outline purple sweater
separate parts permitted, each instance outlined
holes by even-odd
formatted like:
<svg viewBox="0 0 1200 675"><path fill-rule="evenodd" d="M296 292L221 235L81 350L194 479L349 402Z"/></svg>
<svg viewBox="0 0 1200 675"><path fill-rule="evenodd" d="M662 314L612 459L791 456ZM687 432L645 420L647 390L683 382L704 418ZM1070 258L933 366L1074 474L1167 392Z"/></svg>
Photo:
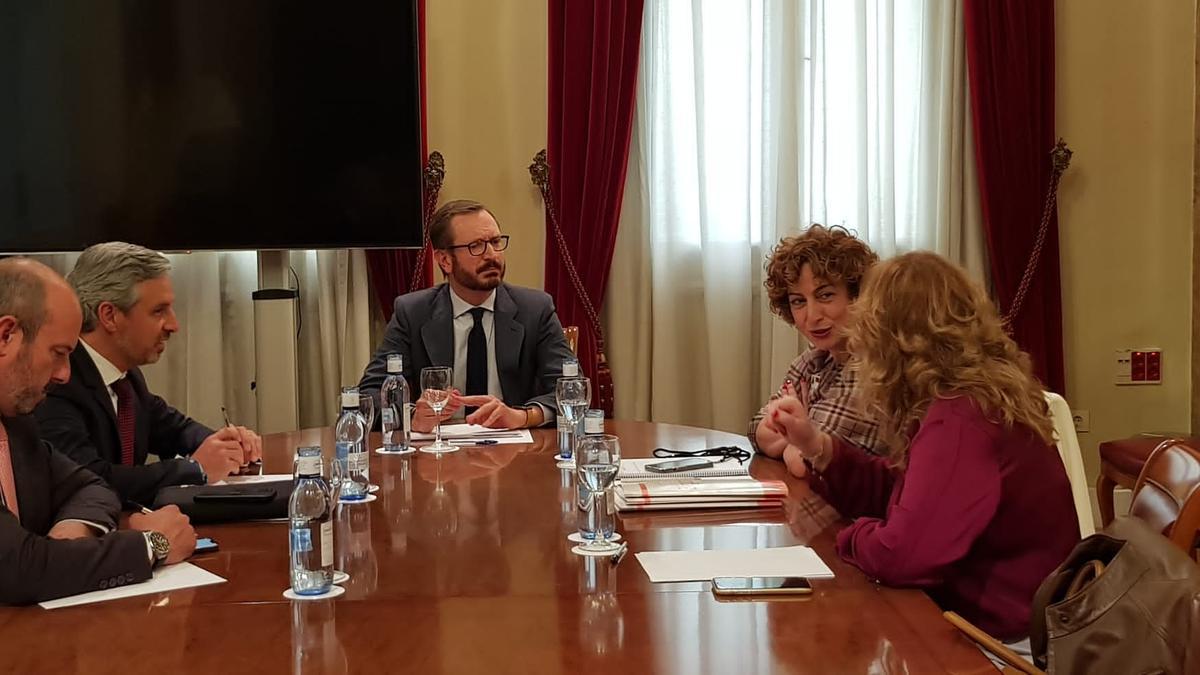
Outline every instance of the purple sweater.
<svg viewBox="0 0 1200 675"><path fill-rule="evenodd" d="M838 534L837 549L840 556L886 586L923 588L944 610L953 610L1002 641L1024 638L1029 632L1031 599L1042 580L1063 561L1078 541L1078 524L1069 483L1058 453L1026 428L1007 429L987 419L972 398L961 397L933 402L910 444L907 470L891 468L887 460L835 441L834 454L824 472L811 476L811 486L853 523Z"/></svg>

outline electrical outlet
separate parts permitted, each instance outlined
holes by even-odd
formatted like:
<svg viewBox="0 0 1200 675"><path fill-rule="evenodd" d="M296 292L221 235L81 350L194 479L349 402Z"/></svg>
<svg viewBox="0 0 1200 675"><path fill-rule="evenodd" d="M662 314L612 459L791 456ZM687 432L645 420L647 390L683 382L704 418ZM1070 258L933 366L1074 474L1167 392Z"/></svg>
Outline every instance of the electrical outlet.
<svg viewBox="0 0 1200 675"><path fill-rule="evenodd" d="M1087 410L1071 410L1074 427L1077 433L1087 433L1090 429L1090 412Z"/></svg>

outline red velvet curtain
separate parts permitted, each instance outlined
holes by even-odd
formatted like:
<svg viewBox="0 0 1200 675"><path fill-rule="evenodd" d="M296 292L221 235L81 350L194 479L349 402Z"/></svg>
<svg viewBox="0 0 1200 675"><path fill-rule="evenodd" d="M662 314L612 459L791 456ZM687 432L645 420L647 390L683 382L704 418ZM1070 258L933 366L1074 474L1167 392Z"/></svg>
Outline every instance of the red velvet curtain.
<svg viewBox="0 0 1200 675"><path fill-rule="evenodd" d="M1047 0L965 0L964 8L966 47L982 210L993 281L1002 312L1009 311L1034 247L1052 170L1051 155L1054 145L1054 3ZM1034 280L1020 312L1011 322L1012 337L1033 358L1034 372L1048 389L1064 393L1061 286L1057 215L1054 211Z"/></svg>
<svg viewBox="0 0 1200 675"><path fill-rule="evenodd" d="M548 155L550 182L565 243L579 273L581 282L597 312L602 308L618 227L635 107L643 5L643 0L606 0L599 2L571 0L549 0ZM584 374L596 378L596 332L565 266L554 232L548 230L545 255L545 290L553 296L562 325L576 325L580 330L578 353Z"/></svg>
<svg viewBox="0 0 1200 675"><path fill-rule="evenodd" d="M410 291L421 249L373 249L366 252L371 284L385 320L390 319L393 303L397 296ZM419 77L421 130L421 157L427 157L426 92L426 61L425 0L417 0ZM427 249L425 266L418 287L423 289L433 284L432 255Z"/></svg>

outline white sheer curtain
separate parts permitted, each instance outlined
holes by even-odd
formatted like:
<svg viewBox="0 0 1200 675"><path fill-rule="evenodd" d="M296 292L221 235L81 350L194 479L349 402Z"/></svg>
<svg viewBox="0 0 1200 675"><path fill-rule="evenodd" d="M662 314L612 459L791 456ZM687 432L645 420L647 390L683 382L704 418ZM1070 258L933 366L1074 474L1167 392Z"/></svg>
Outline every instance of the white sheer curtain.
<svg viewBox="0 0 1200 675"><path fill-rule="evenodd" d="M298 357L299 367L300 422L302 427L333 425L340 410L338 397L341 387L357 385L373 351L371 295L366 258L363 250L291 251L290 262L300 280L302 308Z"/></svg>
<svg viewBox="0 0 1200 675"><path fill-rule="evenodd" d="M643 25L638 111L624 205L605 312L620 417L683 423L739 431L803 345L795 330L770 316L762 289L764 257L776 241L814 222L847 226L885 256L919 247L937 250L983 275L982 241L969 130L961 8L956 0L793 1L647 0Z"/></svg>
<svg viewBox="0 0 1200 675"><path fill-rule="evenodd" d="M180 329L157 364L143 368L150 389L197 420L214 427L222 424L221 406L225 405L235 423L256 427L256 398L251 386L255 375L254 313L251 293L258 288L257 257L254 251L169 254ZM289 261L300 287L299 376L300 422L302 427L330 425L337 413L337 394L342 386L356 385L371 353L371 311L366 259L362 250L301 250L289 252ZM39 258L65 275L72 268L78 254L61 254Z"/></svg>

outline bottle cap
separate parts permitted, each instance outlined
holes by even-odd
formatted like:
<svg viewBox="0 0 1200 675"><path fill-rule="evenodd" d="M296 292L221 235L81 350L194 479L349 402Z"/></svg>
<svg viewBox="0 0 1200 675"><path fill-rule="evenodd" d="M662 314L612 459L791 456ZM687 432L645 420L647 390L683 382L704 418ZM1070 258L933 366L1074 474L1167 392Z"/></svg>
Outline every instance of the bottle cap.
<svg viewBox="0 0 1200 675"><path fill-rule="evenodd" d="M342 393L342 405L343 409L348 408L358 408L359 404L359 393L356 389L355 391L346 391Z"/></svg>
<svg viewBox="0 0 1200 675"><path fill-rule="evenodd" d="M575 360L564 360L562 368L562 377L577 377L579 373L579 363Z"/></svg>
<svg viewBox="0 0 1200 675"><path fill-rule="evenodd" d="M386 366L388 374L400 374L403 370L403 359L401 355L397 354L390 354L387 358Z"/></svg>
<svg viewBox="0 0 1200 675"><path fill-rule="evenodd" d="M296 468L297 476L310 477L322 475L322 460L321 456L311 456L299 455L296 460Z"/></svg>

